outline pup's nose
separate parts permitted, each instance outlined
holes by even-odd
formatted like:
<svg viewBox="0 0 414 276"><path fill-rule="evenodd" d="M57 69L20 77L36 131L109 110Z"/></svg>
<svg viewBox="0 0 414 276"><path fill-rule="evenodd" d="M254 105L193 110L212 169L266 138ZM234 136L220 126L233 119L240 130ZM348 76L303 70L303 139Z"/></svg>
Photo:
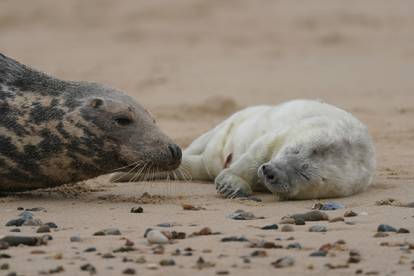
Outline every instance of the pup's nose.
<svg viewBox="0 0 414 276"><path fill-rule="evenodd" d="M263 174L267 179L272 180L275 178L276 174L276 173L270 165L264 165L263 164L262 169Z"/></svg>
<svg viewBox="0 0 414 276"><path fill-rule="evenodd" d="M173 158L173 159L177 160L181 160L182 156L182 152L179 146L175 144L170 144L168 147L170 151Z"/></svg>

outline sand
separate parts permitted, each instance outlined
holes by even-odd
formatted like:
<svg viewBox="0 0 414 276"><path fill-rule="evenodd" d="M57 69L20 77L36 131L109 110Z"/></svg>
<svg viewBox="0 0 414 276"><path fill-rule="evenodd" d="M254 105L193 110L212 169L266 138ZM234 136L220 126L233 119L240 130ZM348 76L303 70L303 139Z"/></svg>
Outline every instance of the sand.
<svg viewBox="0 0 414 276"><path fill-rule="evenodd" d="M414 76L414 3L408 0L322 1L248 1L189 0L137 1L56 1L52 0L24 1L8 1L0 2L0 49L5 54L64 79L85 80L102 82L123 90L148 108L157 118L159 126L184 148L193 139L242 107L260 104L275 104L294 98L321 99L350 111L368 125L376 144L378 160L377 176L371 188L362 194L333 200L345 205L346 209L327 212L331 218L342 214L349 209L360 214L345 220L354 224L318 222L309 222L304 226L294 226L295 232L266 231L256 228L277 222L285 215L308 211L316 201L296 201L278 202L269 194L259 194L262 203L220 199L212 184L193 182L165 182L110 184L107 176L52 191L41 191L0 198L0 234L11 234L5 223L19 214L18 208L44 207L48 212L35 212L35 217L47 222L55 222L59 227L51 233L53 239L47 246L11 248L0 252L12 255L10 259L0 259L0 264L9 263L9 270L0 271L2 275L12 271L22 275L35 275L63 265L64 271L58 275L88 275L79 267L90 262L100 275L120 275L125 268L134 268L138 275L215 275L219 271L228 271L230 275L351 275L358 270L373 275L412 275L413 255L397 246L380 246L381 242L397 243L414 242L413 234L392 234L383 238L372 238L379 224L384 223L414 231L413 209L395 206L376 206L375 201L390 197L406 202L414 201ZM143 236L146 229L165 222L177 224L172 229L190 234L206 226L223 234L188 238L165 246L165 254L155 255ZM242 256L249 256L255 249L242 242L222 243L221 238L234 235L271 241L284 246L298 241L304 249L266 249L268 257L250 257L251 263L244 263ZM327 243L332 243L340 239L346 240L346 251L330 251L327 257L309 257L310 253ZM108 259L98 255L108 253L124 244L123 236L135 242L136 252L114 253L115 258ZM238 209L249 211L266 219L243 221L230 220L226 215ZM362 261L346 268L330 269L325 264L346 264L350 249L359 250ZM283 256L292 256L296 261L292 267L276 269L270 264ZM122 232L121 236L92 236L95 231L115 226ZM308 226L321 223L329 228L327 233L309 233ZM194 267L199 256L216 265L200 270ZM173 251L188 247L194 250L192 256L170 256ZM203 206L206 210L182 211L182 202ZM158 261L172 258L176 261L176 266L160 267ZM122 262L124 256L134 260L144 256L147 263ZM22 234L35 235L36 227L21 227ZM131 214L130 208L143 205L144 214ZM82 242L70 242L69 238L75 235L81 236ZM96 246L97 252L85 253L85 248Z"/></svg>

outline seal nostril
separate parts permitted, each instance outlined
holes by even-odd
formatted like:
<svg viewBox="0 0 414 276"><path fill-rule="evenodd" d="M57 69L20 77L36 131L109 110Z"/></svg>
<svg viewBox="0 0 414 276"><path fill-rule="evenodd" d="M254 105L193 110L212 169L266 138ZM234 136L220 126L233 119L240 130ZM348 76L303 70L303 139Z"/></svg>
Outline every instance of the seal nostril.
<svg viewBox="0 0 414 276"><path fill-rule="evenodd" d="M177 160L181 160L182 156L182 152L179 146L175 144L170 144L168 147L170 151L173 158Z"/></svg>

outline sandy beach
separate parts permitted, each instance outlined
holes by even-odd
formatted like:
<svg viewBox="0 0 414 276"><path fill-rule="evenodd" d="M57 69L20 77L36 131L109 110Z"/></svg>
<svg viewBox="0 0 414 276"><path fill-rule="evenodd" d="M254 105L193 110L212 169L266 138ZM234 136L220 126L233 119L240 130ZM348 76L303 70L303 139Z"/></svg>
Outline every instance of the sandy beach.
<svg viewBox="0 0 414 276"><path fill-rule="evenodd" d="M294 232L282 232L280 221L283 216L310 211L316 200L276 202L271 194L257 194L261 202L222 199L211 183L165 181L117 184L109 183L109 175L48 191L40 191L0 197L0 234L37 236L37 226L22 226L19 233L12 233L5 223L16 218L26 208L43 207L46 211L32 211L35 218L58 225L49 233L53 238L47 245L14 247L0 251L0 275L86 275L94 273L92 269L81 270L85 264L93 265L97 275L119 275L134 271L138 275L327 275L412 275L414 271L414 209L400 206L376 205L376 201L392 198L403 203L414 202L414 2L408 0L322 1L217 0L143 1L76 0L68 1L23 1L1 0L0 5L0 52L62 79L95 81L110 85L124 91L146 107L157 119L159 127L184 148L194 139L237 110L251 105L275 104L292 99L321 99L351 112L368 126L376 145L378 166L375 182L366 192L346 198L327 200L342 204L346 208L326 212L331 219L351 210L359 215L345 218L345 222L308 222L304 225L292 225ZM147 243L143 233L149 228L186 233L187 238L173 240L161 249ZM252 248L250 242L222 242L222 237L243 236L251 241L264 240L281 246L272 249ZM407 229L412 233L390 233L383 237L374 237L380 224ZM227 216L239 208L264 219L234 220ZM342 240L346 243L330 249L325 257L309 256L322 246ZM294 265L277 269L271 264L281 257L293 257ZM118 228L122 235L94 236L95 232L108 228ZM221 234L189 237L206 226ZM328 232L316 233L307 231L312 225L325 225ZM129 252L115 252L125 245L126 238L134 243ZM182 203L203 207L196 211L183 210ZM360 261L349 263L350 253L359 251ZM277 223L278 230L260 230L263 226ZM130 213L131 207L143 206L144 213ZM173 259L176 265L164 266L159 262ZM291 243L299 243L302 249L287 249ZM74 236L81 238L77 243L69 240ZM168 222L172 227L157 227Z"/></svg>

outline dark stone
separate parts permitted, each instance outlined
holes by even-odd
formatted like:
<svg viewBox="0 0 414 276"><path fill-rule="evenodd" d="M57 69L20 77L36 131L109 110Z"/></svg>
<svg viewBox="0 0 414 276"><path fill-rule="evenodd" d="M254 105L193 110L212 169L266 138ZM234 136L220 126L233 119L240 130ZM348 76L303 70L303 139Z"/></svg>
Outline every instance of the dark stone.
<svg viewBox="0 0 414 276"><path fill-rule="evenodd" d="M389 225L385 224L380 224L377 229L378 232L397 232L397 229Z"/></svg>
<svg viewBox="0 0 414 276"><path fill-rule="evenodd" d="M323 257L327 256L327 252L325 251L316 251L312 252L309 256L314 257Z"/></svg>
<svg viewBox="0 0 414 276"><path fill-rule="evenodd" d="M131 208L131 211L129 212L134 213L143 213L143 208L140 206L136 207Z"/></svg>
<svg viewBox="0 0 414 276"><path fill-rule="evenodd" d="M276 230L278 229L278 225L276 224L269 224L271 225L266 225L260 228L263 230Z"/></svg>
<svg viewBox="0 0 414 276"><path fill-rule="evenodd" d="M248 242L248 239L243 236L238 237L236 236L231 236L229 237L225 237L220 240L223 242Z"/></svg>

